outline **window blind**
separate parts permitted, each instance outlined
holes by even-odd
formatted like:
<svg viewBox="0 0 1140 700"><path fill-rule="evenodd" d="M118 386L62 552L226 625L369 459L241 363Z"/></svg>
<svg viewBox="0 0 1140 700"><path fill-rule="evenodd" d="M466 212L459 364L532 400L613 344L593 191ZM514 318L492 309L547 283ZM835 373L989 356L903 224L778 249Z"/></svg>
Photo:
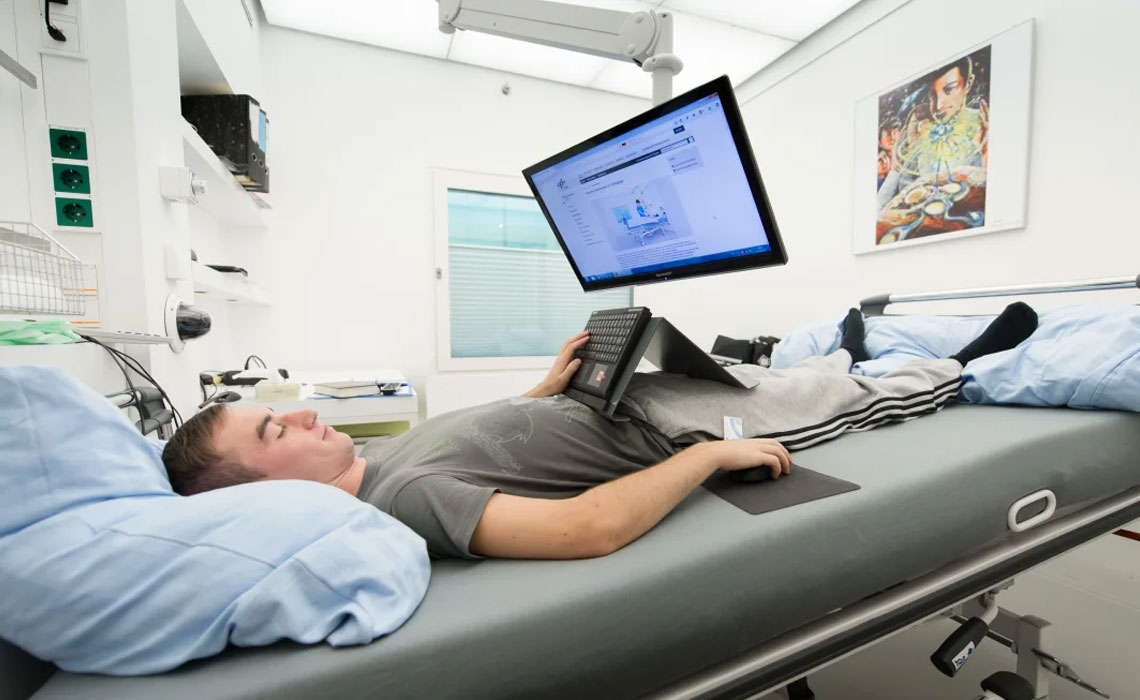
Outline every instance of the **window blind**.
<svg viewBox="0 0 1140 700"><path fill-rule="evenodd" d="M532 198L455 190L448 191L450 333L452 358L464 358L556 355L565 340L581 330L592 310L630 306L632 299L631 289L606 290L585 295L537 204Z"/></svg>

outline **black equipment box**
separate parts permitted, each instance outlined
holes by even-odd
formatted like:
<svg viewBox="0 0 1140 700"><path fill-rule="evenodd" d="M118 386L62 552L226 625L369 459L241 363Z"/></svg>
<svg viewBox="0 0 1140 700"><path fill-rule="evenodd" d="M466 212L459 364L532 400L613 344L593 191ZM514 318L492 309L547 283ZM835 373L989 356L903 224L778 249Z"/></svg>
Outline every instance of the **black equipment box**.
<svg viewBox="0 0 1140 700"><path fill-rule="evenodd" d="M257 101L248 95L205 95L201 96L182 96L181 101L182 116L195 128L206 143L247 190L264 193L269 191L269 171L266 158L266 143L268 119Z"/></svg>

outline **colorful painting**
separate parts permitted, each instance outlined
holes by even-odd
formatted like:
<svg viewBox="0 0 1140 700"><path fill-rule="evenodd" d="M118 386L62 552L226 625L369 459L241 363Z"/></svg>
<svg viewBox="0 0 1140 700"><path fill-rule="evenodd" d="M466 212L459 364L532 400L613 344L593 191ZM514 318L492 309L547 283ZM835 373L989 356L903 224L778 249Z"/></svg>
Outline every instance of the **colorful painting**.
<svg viewBox="0 0 1140 700"><path fill-rule="evenodd" d="M879 96L877 179L877 199L876 246L983 226L985 222L990 98L991 49L988 45Z"/></svg>
<svg viewBox="0 0 1140 700"><path fill-rule="evenodd" d="M1023 226L1027 172L1032 33L1032 21L1026 22L860 101L856 106L854 251L863 253L1009 229Z"/></svg>

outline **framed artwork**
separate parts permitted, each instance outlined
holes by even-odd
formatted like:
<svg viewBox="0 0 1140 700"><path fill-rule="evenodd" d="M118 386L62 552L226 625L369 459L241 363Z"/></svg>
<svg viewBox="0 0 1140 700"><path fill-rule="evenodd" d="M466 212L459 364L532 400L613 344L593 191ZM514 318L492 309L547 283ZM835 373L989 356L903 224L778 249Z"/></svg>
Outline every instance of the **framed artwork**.
<svg viewBox="0 0 1140 700"><path fill-rule="evenodd" d="M1032 19L859 101L856 106L854 176L853 251L862 254L1024 227L1027 180L1031 97Z"/></svg>

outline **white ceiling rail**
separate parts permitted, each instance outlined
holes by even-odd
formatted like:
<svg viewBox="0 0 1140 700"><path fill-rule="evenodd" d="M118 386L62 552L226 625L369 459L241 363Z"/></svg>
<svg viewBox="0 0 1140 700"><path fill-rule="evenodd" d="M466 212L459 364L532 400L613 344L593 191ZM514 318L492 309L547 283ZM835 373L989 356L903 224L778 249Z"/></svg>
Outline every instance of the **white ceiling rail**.
<svg viewBox="0 0 1140 700"><path fill-rule="evenodd" d="M438 0L440 30L451 35L456 29L475 31L636 64L653 76L653 104L660 104L671 98L673 77L683 69L682 60L673 54L673 16L671 12L652 10L625 12L538 0Z"/></svg>

